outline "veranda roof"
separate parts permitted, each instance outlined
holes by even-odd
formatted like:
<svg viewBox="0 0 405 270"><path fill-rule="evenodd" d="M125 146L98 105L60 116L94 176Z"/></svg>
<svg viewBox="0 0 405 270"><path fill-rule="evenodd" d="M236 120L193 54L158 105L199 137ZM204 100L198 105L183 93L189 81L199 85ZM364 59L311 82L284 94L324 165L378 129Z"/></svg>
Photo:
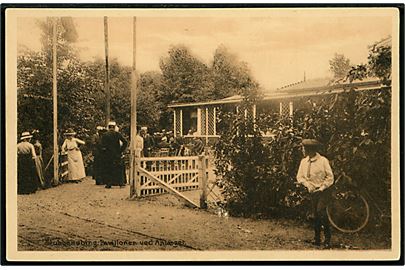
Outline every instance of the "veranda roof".
<svg viewBox="0 0 405 270"><path fill-rule="evenodd" d="M350 83L346 82L335 84L331 84L329 78L320 78L322 79L317 79L298 82L293 84L287 85L281 88L265 92L263 99L264 101L268 100L287 99L300 97L311 96L334 93L339 93L352 88L356 90L374 90L382 88L383 86L377 78L367 78L361 81L357 81ZM168 106L169 108L190 107L199 106L218 105L236 103L242 102L243 98L240 94L222 99L199 102L182 103L172 104Z"/></svg>

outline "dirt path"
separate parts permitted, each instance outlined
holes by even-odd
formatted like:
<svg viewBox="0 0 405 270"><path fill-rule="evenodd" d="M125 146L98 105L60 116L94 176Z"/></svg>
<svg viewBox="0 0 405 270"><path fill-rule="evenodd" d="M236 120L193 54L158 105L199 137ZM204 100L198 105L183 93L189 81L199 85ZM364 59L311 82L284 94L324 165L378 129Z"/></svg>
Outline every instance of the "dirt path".
<svg viewBox="0 0 405 270"><path fill-rule="evenodd" d="M96 186L91 178L87 178L80 184L71 183L38 192L32 195L18 195L18 250L110 250L114 251L125 250L230 250L234 249L249 250L300 249L314 249L306 240L312 238L312 231L309 224L286 220L258 220L230 217L226 219L207 211L189 208L173 196L165 195L139 199L134 201L128 200L129 187L106 189L102 186ZM335 231L333 237L334 248L379 249L390 248L390 239L359 234L352 235L342 234ZM185 193L197 201L199 192Z"/></svg>

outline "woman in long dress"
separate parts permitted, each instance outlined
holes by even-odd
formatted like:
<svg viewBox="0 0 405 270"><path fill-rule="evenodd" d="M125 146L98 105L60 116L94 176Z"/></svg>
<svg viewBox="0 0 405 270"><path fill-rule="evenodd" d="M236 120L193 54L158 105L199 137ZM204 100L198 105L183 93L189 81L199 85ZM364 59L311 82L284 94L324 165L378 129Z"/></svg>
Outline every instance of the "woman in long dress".
<svg viewBox="0 0 405 270"><path fill-rule="evenodd" d="M34 144L33 144L35 151L36 155L35 162L36 170L39 184L43 187L45 187L45 181L43 167L44 169L44 164L42 154L42 145L39 140L39 132L38 130L34 130L32 133L34 141Z"/></svg>
<svg viewBox="0 0 405 270"><path fill-rule="evenodd" d="M68 180L79 182L82 178L86 177L85 170L83 162L82 154L79 148L79 145L84 145L85 142L73 136L77 134L72 129L68 129L65 134L66 138L62 146L62 151L67 152L68 162Z"/></svg>
<svg viewBox="0 0 405 270"><path fill-rule="evenodd" d="M111 188L111 186L124 186L126 179L124 178L125 174L125 168L123 163L122 156L125 151L127 147L128 143L121 133L116 131L116 122L112 121L108 123L108 131L104 134L102 138L101 143L104 153L104 163L105 161L104 170L104 181L106 185L105 188Z"/></svg>
<svg viewBox="0 0 405 270"><path fill-rule="evenodd" d="M35 163L34 161L36 157L35 151L34 147L29 141L32 137L29 132L23 132L21 138L20 137L21 143L17 144L18 164L18 177L17 194L27 194L32 193L36 191L38 187L38 182L36 176L35 167Z"/></svg>

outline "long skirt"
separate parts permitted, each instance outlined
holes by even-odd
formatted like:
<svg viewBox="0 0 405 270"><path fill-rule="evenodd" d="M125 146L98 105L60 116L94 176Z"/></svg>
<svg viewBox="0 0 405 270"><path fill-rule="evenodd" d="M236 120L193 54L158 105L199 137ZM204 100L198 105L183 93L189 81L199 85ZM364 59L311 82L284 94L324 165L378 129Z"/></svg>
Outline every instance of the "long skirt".
<svg viewBox="0 0 405 270"><path fill-rule="evenodd" d="M68 179L66 180L78 180L83 178L86 177L83 161L82 155L80 150L72 150L68 151Z"/></svg>
<svg viewBox="0 0 405 270"><path fill-rule="evenodd" d="M17 189L18 194L27 194L32 193L36 191L38 187L38 183L36 175L35 166L35 164L32 158L32 154L21 154L19 155L18 156L18 191Z"/></svg>
<svg viewBox="0 0 405 270"><path fill-rule="evenodd" d="M104 182L103 177L104 173L103 170L104 165L105 165L103 161L103 154L97 151L93 153L94 158L93 167L93 177L95 180L97 185L102 185Z"/></svg>
<svg viewBox="0 0 405 270"><path fill-rule="evenodd" d="M40 185L40 186L44 187L45 186L45 182L43 168L44 167L43 164L44 164L43 161L42 156L37 156L35 159L35 164L37 176L38 182Z"/></svg>
<svg viewBox="0 0 405 270"><path fill-rule="evenodd" d="M120 186L125 185L126 181L125 166L124 161L120 158L117 157L112 159L110 158L107 159L105 164L103 176L103 180L104 184L112 186Z"/></svg>

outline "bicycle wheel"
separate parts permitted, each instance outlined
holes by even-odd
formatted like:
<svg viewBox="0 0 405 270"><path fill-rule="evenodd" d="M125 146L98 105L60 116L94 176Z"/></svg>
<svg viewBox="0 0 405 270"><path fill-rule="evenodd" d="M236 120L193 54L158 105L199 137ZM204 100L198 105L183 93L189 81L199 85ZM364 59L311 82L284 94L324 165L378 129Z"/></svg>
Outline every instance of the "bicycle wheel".
<svg viewBox="0 0 405 270"><path fill-rule="evenodd" d="M369 207L367 202L361 194L357 194L351 191L341 192L337 193L333 196L331 201L326 209L327 215L330 222L335 228L342 232L347 233L352 233L357 232L364 228L367 224L369 219Z"/></svg>

